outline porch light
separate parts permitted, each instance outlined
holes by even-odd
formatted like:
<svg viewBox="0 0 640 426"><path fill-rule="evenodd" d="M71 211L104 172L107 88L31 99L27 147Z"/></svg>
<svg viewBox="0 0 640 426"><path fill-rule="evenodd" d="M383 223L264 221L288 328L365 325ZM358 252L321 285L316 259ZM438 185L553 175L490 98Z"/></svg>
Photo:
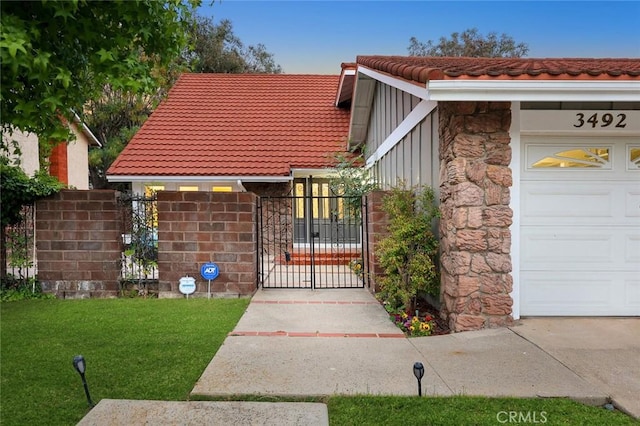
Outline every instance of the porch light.
<svg viewBox="0 0 640 426"><path fill-rule="evenodd" d="M84 357L82 355L78 355L73 358L73 365L76 371L80 374L81 378L84 388L89 407L93 408L95 404L92 401L89 392L88 386L85 377L86 365Z"/></svg>
<svg viewBox="0 0 640 426"><path fill-rule="evenodd" d="M424 375L424 367L422 363L420 362L416 362L413 366L413 372L418 382L418 396L422 396L421 380Z"/></svg>

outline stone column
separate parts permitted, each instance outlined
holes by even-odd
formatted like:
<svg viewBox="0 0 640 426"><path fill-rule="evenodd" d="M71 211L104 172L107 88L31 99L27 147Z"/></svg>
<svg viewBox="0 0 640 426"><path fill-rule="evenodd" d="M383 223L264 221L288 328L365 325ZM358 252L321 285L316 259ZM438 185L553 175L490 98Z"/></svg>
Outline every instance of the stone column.
<svg viewBox="0 0 640 426"><path fill-rule="evenodd" d="M511 153L509 131L511 117L509 102L440 102L439 108L440 166L440 197L442 217L440 223L442 309L453 331L473 330L507 325L511 323L512 300L510 294L512 287L510 246L511 242L510 226L512 222L512 212L509 206L512 177L510 167Z"/></svg>

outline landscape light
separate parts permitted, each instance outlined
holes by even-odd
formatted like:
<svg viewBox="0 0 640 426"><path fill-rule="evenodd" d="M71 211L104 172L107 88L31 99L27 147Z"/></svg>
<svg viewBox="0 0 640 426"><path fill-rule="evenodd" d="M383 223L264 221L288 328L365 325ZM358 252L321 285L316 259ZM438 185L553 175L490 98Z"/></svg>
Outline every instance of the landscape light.
<svg viewBox="0 0 640 426"><path fill-rule="evenodd" d="M422 363L420 362L415 362L413 368L413 372L418 382L418 395L422 397L421 380L424 375L424 367Z"/></svg>
<svg viewBox="0 0 640 426"><path fill-rule="evenodd" d="M78 355L73 358L73 365L76 371L80 374L81 378L84 388L88 403L89 407L94 407L94 404L91 399L89 392L88 386L85 378L86 364L84 357L82 355Z"/></svg>

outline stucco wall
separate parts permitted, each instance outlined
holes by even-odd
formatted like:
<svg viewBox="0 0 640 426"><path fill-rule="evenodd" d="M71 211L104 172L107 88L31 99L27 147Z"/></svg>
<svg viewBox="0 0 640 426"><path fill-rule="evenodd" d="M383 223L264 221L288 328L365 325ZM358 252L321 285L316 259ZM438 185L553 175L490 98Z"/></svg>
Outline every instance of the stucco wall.
<svg viewBox="0 0 640 426"><path fill-rule="evenodd" d="M88 155L90 143L88 139L84 133L80 132L74 123L72 127L76 136L75 140L68 143L67 146L68 172L68 180L69 186L78 189L89 189Z"/></svg>
<svg viewBox="0 0 640 426"><path fill-rule="evenodd" d="M11 158L19 157L22 168L28 176L32 176L34 172L39 169L39 158L38 137L34 134L17 131L12 133L3 134L3 142L9 146L11 151L13 152L13 148L12 141L16 141L21 152L19 156L12 155Z"/></svg>

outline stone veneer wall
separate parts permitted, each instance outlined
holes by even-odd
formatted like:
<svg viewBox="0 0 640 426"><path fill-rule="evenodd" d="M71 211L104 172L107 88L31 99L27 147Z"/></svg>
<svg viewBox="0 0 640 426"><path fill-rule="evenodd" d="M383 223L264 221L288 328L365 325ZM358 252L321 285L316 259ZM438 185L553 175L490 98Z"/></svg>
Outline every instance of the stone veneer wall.
<svg viewBox="0 0 640 426"><path fill-rule="evenodd" d="M62 298L115 297L118 293L119 286L121 250L121 233L116 191L108 190L64 190L53 196L36 202L36 251L38 262L38 278L44 291Z"/></svg>
<svg viewBox="0 0 640 426"><path fill-rule="evenodd" d="M510 137L508 133L511 119L509 102L440 102L439 107L440 167L440 197L442 217L440 222L441 278L442 309L453 332L507 325L511 323L512 300L509 294L512 290L511 261L510 257L512 212L509 206L512 175L509 166L511 158Z"/></svg>
<svg viewBox="0 0 640 426"><path fill-rule="evenodd" d="M257 196L251 193L177 192L161 190L158 194L158 232L159 254L158 265L160 281L159 286L160 296L183 296L178 292L179 279L188 274L196 279L196 295L206 295L208 282L200 276L200 266L207 262L215 262L219 267L219 276L211 282L211 291L216 296L230 296L251 295L256 289L257 282L256 235L256 216Z"/></svg>

